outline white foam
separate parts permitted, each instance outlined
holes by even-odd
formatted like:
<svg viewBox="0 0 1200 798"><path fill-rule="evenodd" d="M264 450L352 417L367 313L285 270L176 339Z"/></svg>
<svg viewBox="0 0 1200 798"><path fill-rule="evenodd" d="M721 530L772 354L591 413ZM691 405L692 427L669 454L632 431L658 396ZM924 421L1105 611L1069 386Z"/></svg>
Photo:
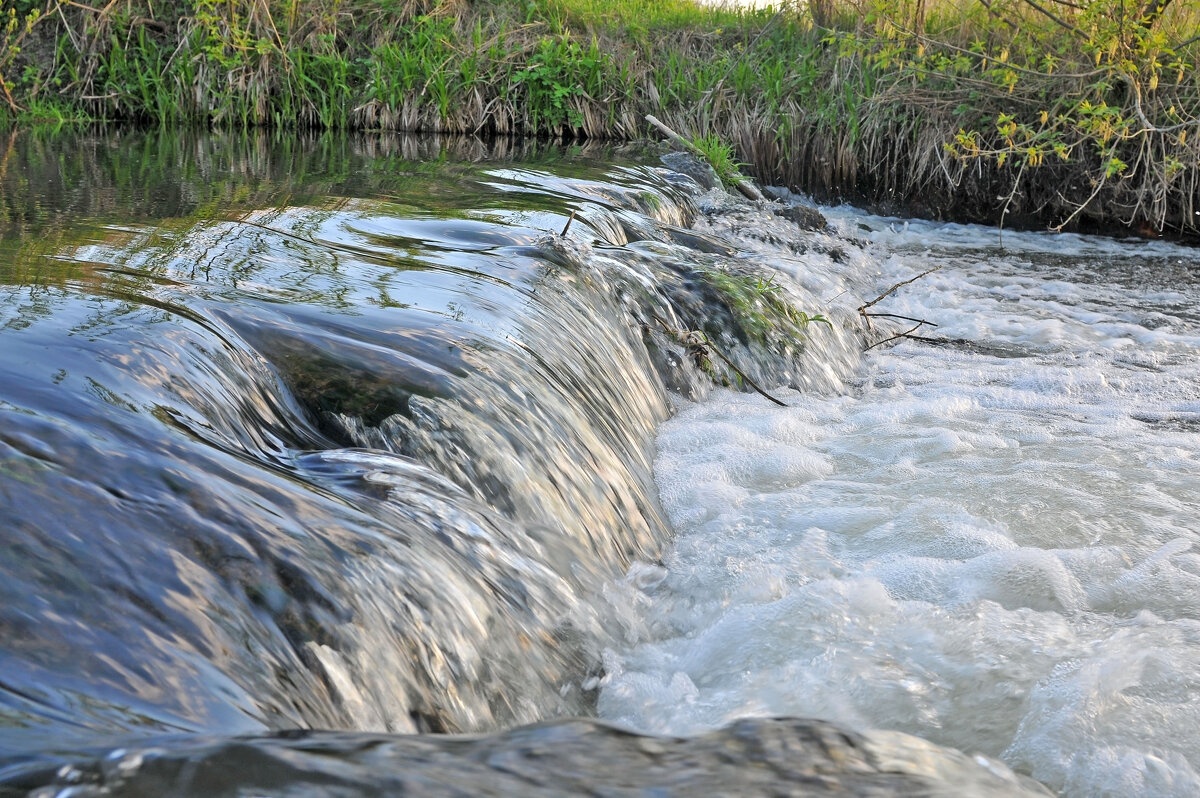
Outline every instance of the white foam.
<svg viewBox="0 0 1200 798"><path fill-rule="evenodd" d="M870 728L893 729L993 756L1071 796L1200 795L1200 440L1200 288L1195 279L1164 287L1139 271L1191 252L1164 244L1132 245L1100 239L1005 233L1002 254L991 230L867 218L877 278L854 303L938 264L943 268L878 304L877 309L938 322L928 334L956 340L944 347L909 342L870 351L852 385L840 394L777 392L791 407L777 408L756 395L721 391L663 425L657 467L662 500L680 536L663 573L622 587L638 596L639 640L609 655L599 711L608 718L656 732L693 734L746 715L816 715ZM830 216L854 234L844 208Z"/></svg>

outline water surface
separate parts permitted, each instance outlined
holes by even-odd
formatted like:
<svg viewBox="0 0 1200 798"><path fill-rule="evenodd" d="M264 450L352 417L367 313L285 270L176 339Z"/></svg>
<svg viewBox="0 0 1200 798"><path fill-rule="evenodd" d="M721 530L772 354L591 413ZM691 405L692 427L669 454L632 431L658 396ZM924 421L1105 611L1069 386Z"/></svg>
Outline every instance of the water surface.
<svg viewBox="0 0 1200 798"><path fill-rule="evenodd" d="M645 629L635 645L611 652L600 714L645 730L696 732L721 726L734 717L783 714L837 718L864 728L899 728L947 745L986 752L1070 795L1191 795L1200 791L1200 669L1200 521L1200 261L1191 249L1081 237L1004 233L982 228L871 218L840 208L831 212L847 235L866 239L854 258L875 274L876 293L935 267L941 267L870 309L937 323L918 332L932 341L905 340L867 352L859 369L834 391L780 392L791 407L780 408L751 395L725 392L688 408L662 427L656 469L664 505L680 536L664 568L640 575L635 599ZM721 221L712 226L750 247L758 239ZM779 269L804 272L806 262L782 259ZM913 326L894 319L889 331Z"/></svg>
<svg viewBox="0 0 1200 798"><path fill-rule="evenodd" d="M738 718L795 715L833 720L954 781L971 763L890 735L891 729L994 758L1069 795L1190 795L1200 790L1196 707L1200 562L1193 550L1200 485L1199 271L1193 252L1165 245L1006 232L877 218L830 208L831 228L813 232L660 168L656 151L385 138L25 132L0 145L0 785L91 778L138 795L199 756L218 774L241 755L294 763L277 789L353 771L397 737L259 737L315 729L362 733L495 732L546 719L592 714L646 731L681 736L723 728ZM888 287L940 265L873 309L934 322L922 340L865 348L905 328L895 316L866 325L856 309ZM480 742L480 750L507 751L508 740L565 740L554 726ZM765 722L707 739L775 740ZM404 763L419 749L437 759L438 743L394 742ZM598 752L627 738L584 729ZM753 380L788 405L781 408L747 389Z"/></svg>

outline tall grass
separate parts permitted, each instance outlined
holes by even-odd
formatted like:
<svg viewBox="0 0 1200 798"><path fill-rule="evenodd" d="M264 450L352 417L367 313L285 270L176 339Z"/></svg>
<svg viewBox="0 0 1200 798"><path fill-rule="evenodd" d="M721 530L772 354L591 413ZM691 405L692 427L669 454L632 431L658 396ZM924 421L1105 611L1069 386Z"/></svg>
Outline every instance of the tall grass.
<svg viewBox="0 0 1200 798"><path fill-rule="evenodd" d="M653 113L689 138L720 136L761 177L821 194L955 218L1046 225L1122 225L1195 233L1200 225L1200 82L1194 65L1200 55L1200 8L1177 0L1150 18L1151 0L810 0L760 12L710 8L681 0L112 0L103 7L57 0L0 0L0 113L10 119L100 119L231 127L350 128L629 139L648 134L643 115Z"/></svg>

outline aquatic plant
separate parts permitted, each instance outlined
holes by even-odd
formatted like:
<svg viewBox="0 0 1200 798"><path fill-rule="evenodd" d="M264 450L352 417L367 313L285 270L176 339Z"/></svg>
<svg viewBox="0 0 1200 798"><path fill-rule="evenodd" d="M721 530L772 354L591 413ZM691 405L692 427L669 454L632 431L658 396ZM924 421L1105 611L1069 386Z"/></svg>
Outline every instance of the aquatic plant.
<svg viewBox="0 0 1200 798"><path fill-rule="evenodd" d="M748 271L738 271L716 268L703 268L699 272L704 282L714 290L734 315L736 326L758 341L765 342L770 334L783 330L790 332L803 333L814 323L832 326L831 322L821 314L812 314L799 310L783 295L782 290L774 275Z"/></svg>

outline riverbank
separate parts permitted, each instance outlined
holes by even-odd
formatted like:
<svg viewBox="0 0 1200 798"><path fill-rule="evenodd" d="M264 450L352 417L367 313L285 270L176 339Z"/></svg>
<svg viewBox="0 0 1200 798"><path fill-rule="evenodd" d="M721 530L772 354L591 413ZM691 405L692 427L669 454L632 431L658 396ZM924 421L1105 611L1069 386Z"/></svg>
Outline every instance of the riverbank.
<svg viewBox="0 0 1200 798"><path fill-rule="evenodd" d="M632 140L650 134L643 116L652 112L678 131L728 140L759 180L791 186L827 200L847 199L884 211L993 224L1191 237L1200 234L1200 91L1196 9L1182 3L1027 4L1018 7L929 5L922 0L844 4L818 0L799 8L733 10L678 1L531 0L473 3L462 0L237 0L117 1L100 8L74 2L38 6L7 0L8 26L0 36L1 106L8 122L96 120L220 127L342 128Z"/></svg>

